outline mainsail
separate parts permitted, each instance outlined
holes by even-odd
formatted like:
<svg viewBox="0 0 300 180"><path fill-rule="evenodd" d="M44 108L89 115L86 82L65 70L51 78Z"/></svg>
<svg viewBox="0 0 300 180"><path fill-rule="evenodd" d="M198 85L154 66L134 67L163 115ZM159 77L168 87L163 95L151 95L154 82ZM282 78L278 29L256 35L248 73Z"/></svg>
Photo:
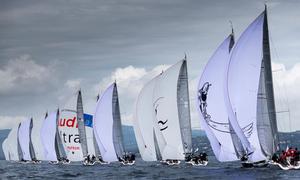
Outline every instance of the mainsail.
<svg viewBox="0 0 300 180"><path fill-rule="evenodd" d="M83 107L81 91L79 90L78 94L77 103L77 113L78 129L80 141L82 149L83 157L87 157L88 153L87 144L86 133L83 114Z"/></svg>
<svg viewBox="0 0 300 180"><path fill-rule="evenodd" d="M41 133L41 140L43 145L44 153L44 159L50 161L57 161L57 158L55 146L56 132L57 126L56 122L57 118L57 112L52 112L46 117L42 125L40 135Z"/></svg>
<svg viewBox="0 0 300 180"><path fill-rule="evenodd" d="M58 127L59 127L59 109L57 110L56 121L56 127L55 142L55 146L57 158L60 160L62 159L66 159L67 157L63 143L60 135Z"/></svg>
<svg viewBox="0 0 300 180"><path fill-rule="evenodd" d="M23 161L24 160L31 161L30 148L30 130L31 118L20 123L19 129L18 132L18 139L20 146L22 154Z"/></svg>
<svg viewBox="0 0 300 180"><path fill-rule="evenodd" d="M232 52L228 69L227 80L229 100L232 106L233 113L229 119L232 123L232 127L235 131L250 155L249 157L249 161L254 162L265 160L275 151L277 143L277 130L273 90L271 65L269 44L268 39L268 32L266 10L261 14L256 19L244 32L237 42ZM241 130L242 128L248 126L248 130L243 132Z"/></svg>
<svg viewBox="0 0 300 180"><path fill-rule="evenodd" d="M117 94L116 83L114 83L108 87L99 99L97 103L95 112L94 117L94 133L96 137L97 143L101 153L103 160L109 162L118 161L118 158L122 158L122 154L124 149L122 142L121 122L119 108L118 98Z"/></svg>
<svg viewBox="0 0 300 180"><path fill-rule="evenodd" d="M184 160L186 153L191 151L191 131L189 115L186 114L189 113L189 105L187 87L187 83L184 85L182 81L187 81L187 78L185 76L186 70L181 68L186 68L186 60L182 60L169 68L158 77L155 84L153 99L153 105L155 118L154 121L154 128L158 146L163 160L171 159ZM180 106L183 101L185 107ZM183 123L187 126L182 126ZM186 108L185 110L180 108ZM181 102L177 102L181 100Z"/></svg>
<svg viewBox="0 0 300 180"><path fill-rule="evenodd" d="M209 60L200 78L197 91L198 95L197 102L197 107L201 117L200 122L201 127L204 129L209 140L213 151L218 161L224 162L225 161L233 161L238 160L240 155L237 154L240 150L237 149L234 142L238 142L240 140L236 137L235 139L235 133L231 127L231 124L229 123L227 109L224 97L225 79L226 73L226 69L228 65L229 61L231 48L233 47L234 41L234 37L232 32L223 42L217 49Z"/></svg>
<svg viewBox="0 0 300 180"><path fill-rule="evenodd" d="M261 65L261 69L260 76L258 93L257 100L257 118L258 134L262 150L266 156L270 157L277 151L278 145L278 133L277 126L275 105L274 96L273 83L271 62L268 27L267 14L267 10L266 8L264 13L263 34L263 59Z"/></svg>

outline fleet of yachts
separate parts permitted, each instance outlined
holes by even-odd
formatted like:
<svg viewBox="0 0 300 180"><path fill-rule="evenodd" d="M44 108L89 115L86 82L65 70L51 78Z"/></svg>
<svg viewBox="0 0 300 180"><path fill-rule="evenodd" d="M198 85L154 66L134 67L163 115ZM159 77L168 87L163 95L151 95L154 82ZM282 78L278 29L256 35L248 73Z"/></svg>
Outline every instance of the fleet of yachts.
<svg viewBox="0 0 300 180"><path fill-rule="evenodd" d="M137 98L133 123L135 136L141 158L145 161L158 161L164 164L175 165L183 162L199 166L204 166L208 164L207 154L193 149L190 110L191 104L197 106L201 128L205 130L206 134L217 160L221 162L232 161L240 161L244 167L258 167L276 163L272 161L272 157L279 149L279 143L273 85L267 16L267 7L263 12L251 23L236 42L233 31L219 46L209 60L199 79L198 87L194 91L197 95L196 103L190 103L189 96L187 61L186 57L161 73L145 84ZM46 114L44 119L38 123L31 118L22 122L11 130L2 146L7 160L20 161L24 163L46 161L55 164L59 163L66 164L78 161L85 165L104 164L114 162L119 162L125 165L133 165L135 161L135 154L125 149L124 144L117 86L117 82L113 82L98 98L95 103L96 109L93 115L84 113L81 93L80 89L65 107ZM300 167L299 162L284 166L288 169Z"/></svg>

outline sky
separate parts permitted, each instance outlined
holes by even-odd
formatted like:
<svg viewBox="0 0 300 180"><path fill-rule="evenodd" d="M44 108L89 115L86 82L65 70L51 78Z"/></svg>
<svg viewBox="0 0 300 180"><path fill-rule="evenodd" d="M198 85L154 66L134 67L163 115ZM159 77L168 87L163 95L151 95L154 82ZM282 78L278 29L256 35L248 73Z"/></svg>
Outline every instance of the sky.
<svg viewBox="0 0 300 180"><path fill-rule="evenodd" d="M85 112L93 114L97 94L103 92L108 85L116 80L118 84L122 123L131 126L134 115L135 100L140 90L146 82L166 68L182 59L187 53L192 123L193 128L200 128L199 118L195 108L196 83L205 65L216 48L231 32L230 20L232 22L237 39L242 32L264 9L265 1L261 0L163 0L84 0L26 0L22 1L12 0L1 0L0 5L0 129L10 128L28 117L41 120L46 111L53 111L58 107L62 108L70 98L75 95L80 87L82 91ZM300 17L300 0L268 0L268 11L274 86L276 101L278 127L280 131L291 131L300 130L300 50L300 24L297 18Z"/></svg>

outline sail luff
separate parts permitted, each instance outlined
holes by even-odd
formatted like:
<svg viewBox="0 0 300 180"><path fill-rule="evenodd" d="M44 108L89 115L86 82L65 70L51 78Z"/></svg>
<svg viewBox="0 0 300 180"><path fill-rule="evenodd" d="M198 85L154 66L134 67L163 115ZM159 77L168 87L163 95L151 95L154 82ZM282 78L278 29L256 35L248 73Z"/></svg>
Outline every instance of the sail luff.
<svg viewBox="0 0 300 180"><path fill-rule="evenodd" d="M83 157L87 157L88 153L87 144L86 134L84 121L83 108L82 97L80 89L78 93L77 104L77 115L78 127L80 142L82 149Z"/></svg>

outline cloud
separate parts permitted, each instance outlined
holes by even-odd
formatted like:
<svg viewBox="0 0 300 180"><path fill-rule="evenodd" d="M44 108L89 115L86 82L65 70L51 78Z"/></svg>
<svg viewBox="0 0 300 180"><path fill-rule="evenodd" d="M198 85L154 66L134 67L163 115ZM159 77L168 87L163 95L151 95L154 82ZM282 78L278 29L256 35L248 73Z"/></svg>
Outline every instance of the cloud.
<svg viewBox="0 0 300 180"><path fill-rule="evenodd" d="M17 126L19 122L20 122L26 119L26 117L20 116L0 116L1 129L7 129Z"/></svg>
<svg viewBox="0 0 300 180"><path fill-rule="evenodd" d="M23 55L15 59L9 60L6 65L2 68L0 68L0 94L4 94L14 92L25 92L34 91L42 89L42 84L46 84L53 76L54 71L51 66L45 66L37 64L29 55Z"/></svg>
<svg viewBox="0 0 300 180"><path fill-rule="evenodd" d="M123 68L118 68L113 71L110 76L103 78L98 84L94 86L94 90L101 93L112 83L116 80L117 81L119 97L120 101L120 107L122 119L123 124L132 125L133 111L135 104L136 99L140 91L147 82L157 75L163 70L167 69L170 65L160 65L148 70L141 68L132 66L128 66Z"/></svg>
<svg viewBox="0 0 300 180"><path fill-rule="evenodd" d="M300 106L299 101L300 103L300 63L296 63L292 68L286 69L285 65L280 63L272 63L273 73L275 100L276 104L277 118L278 129L281 131L294 131L300 128L300 123L297 119L300 119L300 111L299 113Z"/></svg>

